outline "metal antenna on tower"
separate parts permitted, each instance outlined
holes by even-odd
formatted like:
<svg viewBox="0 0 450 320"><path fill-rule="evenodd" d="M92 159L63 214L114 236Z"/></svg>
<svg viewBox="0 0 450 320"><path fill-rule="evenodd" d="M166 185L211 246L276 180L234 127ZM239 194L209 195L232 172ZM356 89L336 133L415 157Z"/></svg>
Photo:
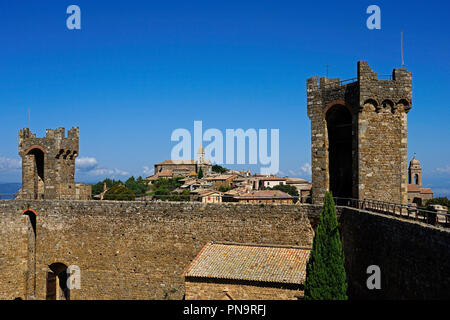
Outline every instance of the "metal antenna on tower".
<svg viewBox="0 0 450 320"><path fill-rule="evenodd" d="M329 65L327 63L326 65L326 76L328 79L328 69Z"/></svg>
<svg viewBox="0 0 450 320"><path fill-rule="evenodd" d="M28 129L30 129L30 120L31 122L30 117L31 119L30 114L30 108L28 108Z"/></svg>
<svg viewBox="0 0 450 320"><path fill-rule="evenodd" d="M404 54L403 39L403 29L401 32L401 50L402 64L402 68L404 68Z"/></svg>

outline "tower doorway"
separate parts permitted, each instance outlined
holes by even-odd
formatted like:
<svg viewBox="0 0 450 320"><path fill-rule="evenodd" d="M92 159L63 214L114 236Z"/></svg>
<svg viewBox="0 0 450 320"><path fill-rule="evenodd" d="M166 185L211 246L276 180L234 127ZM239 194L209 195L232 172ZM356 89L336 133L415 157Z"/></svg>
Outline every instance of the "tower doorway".
<svg viewBox="0 0 450 320"><path fill-rule="evenodd" d="M335 197L352 198L352 116L348 108L342 105L334 105L326 112L326 118L328 134L329 180L329 189Z"/></svg>
<svg viewBox="0 0 450 320"><path fill-rule="evenodd" d="M70 291L67 285L67 266L62 263L54 263L49 266L51 271L47 271L47 279L46 283L47 285L46 300L70 300Z"/></svg>

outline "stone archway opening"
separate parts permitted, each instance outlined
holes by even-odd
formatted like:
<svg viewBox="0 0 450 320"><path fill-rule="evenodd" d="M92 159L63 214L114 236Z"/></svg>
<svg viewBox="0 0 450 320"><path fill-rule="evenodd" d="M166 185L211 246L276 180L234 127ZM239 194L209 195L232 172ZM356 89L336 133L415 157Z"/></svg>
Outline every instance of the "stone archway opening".
<svg viewBox="0 0 450 320"><path fill-rule="evenodd" d="M25 209L23 212L23 216L26 216L27 234L27 263L26 286L26 295L27 299L34 299L36 294L36 252L37 224L37 213L32 209Z"/></svg>
<svg viewBox="0 0 450 320"><path fill-rule="evenodd" d="M67 278L68 280L67 271L67 267L65 264L57 262L59 263L54 263L49 266L50 271L47 272L47 277L46 286L47 290L46 295L46 300L70 300L70 291L67 285Z"/></svg>
<svg viewBox="0 0 450 320"><path fill-rule="evenodd" d="M348 108L343 105L335 105L327 110L326 117L328 136L328 149L329 189L335 197L352 198L352 138L352 116Z"/></svg>
<svg viewBox="0 0 450 320"><path fill-rule="evenodd" d="M44 162L45 156L43 151L39 148L34 148L29 151L28 151L27 155L32 155L34 158L34 199L38 199L43 196L44 192L45 174L44 170L45 170Z"/></svg>

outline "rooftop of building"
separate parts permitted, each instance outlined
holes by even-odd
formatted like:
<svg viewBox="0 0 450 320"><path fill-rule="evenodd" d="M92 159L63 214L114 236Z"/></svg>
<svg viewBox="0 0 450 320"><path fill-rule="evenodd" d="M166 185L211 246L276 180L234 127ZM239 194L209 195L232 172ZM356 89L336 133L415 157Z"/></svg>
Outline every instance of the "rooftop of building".
<svg viewBox="0 0 450 320"><path fill-rule="evenodd" d="M293 178L287 177L286 184L311 184L311 182L307 180L300 178Z"/></svg>
<svg viewBox="0 0 450 320"><path fill-rule="evenodd" d="M154 165L189 165L187 164L192 165L196 164L196 160L165 160L161 162Z"/></svg>
<svg viewBox="0 0 450 320"><path fill-rule="evenodd" d="M433 194L432 189L430 188L422 188L419 186L415 184L408 184L407 189L408 192L413 193L429 194Z"/></svg>
<svg viewBox="0 0 450 320"><path fill-rule="evenodd" d="M285 246L254 244L222 243L216 243L212 242L205 245L183 274L185 277L208 278L252 281L278 283L296 284L300 284L304 283L306 275L306 265L309 258L310 249L291 246Z"/></svg>
<svg viewBox="0 0 450 320"><path fill-rule="evenodd" d="M173 176L173 170L165 169L164 169L155 174L144 179L148 180L153 181L151 180L156 180L159 178L172 178Z"/></svg>
<svg viewBox="0 0 450 320"><path fill-rule="evenodd" d="M231 178L236 177L237 179L237 175L231 174L219 174L217 175L211 175L205 178L205 180L214 181L227 180Z"/></svg>
<svg viewBox="0 0 450 320"><path fill-rule="evenodd" d="M255 190L257 191L242 192L232 193L228 192L224 195L226 196L228 195L238 199L292 199L293 197L287 193L284 192L279 190Z"/></svg>
<svg viewBox="0 0 450 320"><path fill-rule="evenodd" d="M198 196L202 197L207 196L214 194L220 194L220 192L215 190L207 189L203 189L205 190L202 190L197 193L198 195Z"/></svg>
<svg viewBox="0 0 450 320"><path fill-rule="evenodd" d="M264 176L266 177L258 177L260 181L286 181L287 179L287 177L268 176Z"/></svg>
<svg viewBox="0 0 450 320"><path fill-rule="evenodd" d="M417 159L415 153L412 159L409 164L410 167L415 166L420 166L420 161Z"/></svg>

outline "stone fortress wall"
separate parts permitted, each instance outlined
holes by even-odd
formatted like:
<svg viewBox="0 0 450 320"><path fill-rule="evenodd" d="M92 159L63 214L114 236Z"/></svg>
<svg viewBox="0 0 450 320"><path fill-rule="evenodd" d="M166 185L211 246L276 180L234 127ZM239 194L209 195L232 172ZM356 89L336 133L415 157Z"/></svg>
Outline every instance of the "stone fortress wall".
<svg viewBox="0 0 450 320"><path fill-rule="evenodd" d="M393 217L351 208L347 208L341 213L340 223L342 227L341 233L346 261L346 269L349 286L349 296L360 299L450 299L450 230L423 224L418 222L408 221ZM376 265L380 267L381 275L381 290L369 290L366 285L369 275L366 268L371 265Z"/></svg>
<svg viewBox="0 0 450 320"><path fill-rule="evenodd" d="M56 263L79 266L81 270L81 290L71 290L71 299L182 299L184 292L184 281L181 275L205 244L211 241L225 241L245 243L284 244L308 247L312 246L313 231L308 217L318 219L320 209L314 206L217 204L154 202L75 201L34 201L12 200L0 202L0 285L0 299L29 298L46 299L46 277L50 265ZM28 218L23 211L30 208L37 212L35 251L33 251ZM36 279L32 280L33 260L28 258L35 252ZM35 280L36 290L32 285Z"/></svg>
<svg viewBox="0 0 450 320"><path fill-rule="evenodd" d="M61 201L2 200L0 204L0 299L46 299L46 278L49 266L56 263L79 266L81 270L81 289L70 290L70 299L182 299L184 294L183 272L206 243L212 241L224 241L244 243L275 244L311 247L313 238L313 227L317 224L321 207L313 205L274 205L212 204L169 202ZM448 270L450 270L450 232L447 230L355 209L338 208L351 297L400 299L405 298L450 298ZM382 291L368 290L365 286L367 278L366 269L371 264L380 266L382 274ZM35 238L28 218L34 214L23 214L29 208L36 212Z"/></svg>

